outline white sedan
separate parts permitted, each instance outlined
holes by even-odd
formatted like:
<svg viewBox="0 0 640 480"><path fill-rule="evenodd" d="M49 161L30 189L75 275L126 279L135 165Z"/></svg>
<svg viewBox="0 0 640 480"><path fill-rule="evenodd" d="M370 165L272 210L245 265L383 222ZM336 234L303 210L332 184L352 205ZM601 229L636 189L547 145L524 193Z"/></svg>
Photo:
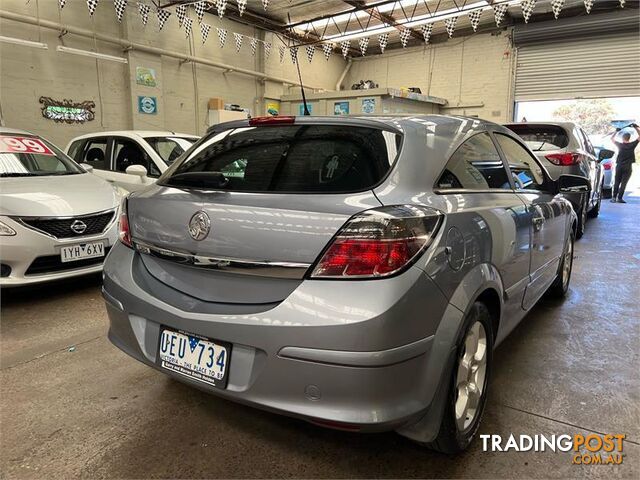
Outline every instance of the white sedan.
<svg viewBox="0 0 640 480"><path fill-rule="evenodd" d="M94 175L89 174L51 143L28 132L0 127L0 286L5 287L28 285L101 271L104 258L117 239L117 219L121 195L113 186Z"/></svg>
<svg viewBox="0 0 640 480"><path fill-rule="evenodd" d="M128 191L138 191L153 183L168 167L176 159L200 138L193 135L161 131L113 131L88 134L77 137L71 140L66 149L67 154L87 170Z"/></svg>

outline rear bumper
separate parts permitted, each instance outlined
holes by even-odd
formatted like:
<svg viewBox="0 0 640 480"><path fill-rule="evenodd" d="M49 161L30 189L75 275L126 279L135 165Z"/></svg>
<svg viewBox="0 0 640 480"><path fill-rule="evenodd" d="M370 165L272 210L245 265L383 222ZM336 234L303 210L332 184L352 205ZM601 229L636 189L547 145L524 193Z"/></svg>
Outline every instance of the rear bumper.
<svg viewBox="0 0 640 480"><path fill-rule="evenodd" d="M244 315L219 315L183 312L155 298L135 284L131 269L135 252L118 244L112 251L105 266L104 295L110 320L109 339L118 347L136 359L184 382L222 397L279 413L321 423L334 422L362 431L380 431L398 429L424 416L437 391L451 348L436 346L438 325L442 322L458 323L463 313L448 304L441 292L420 269L414 268L393 279L364 282L339 282L305 281L287 299L269 311ZM227 389L218 389L169 372L156 363L161 324L232 344ZM354 301L349 305L343 303L351 294Z"/></svg>

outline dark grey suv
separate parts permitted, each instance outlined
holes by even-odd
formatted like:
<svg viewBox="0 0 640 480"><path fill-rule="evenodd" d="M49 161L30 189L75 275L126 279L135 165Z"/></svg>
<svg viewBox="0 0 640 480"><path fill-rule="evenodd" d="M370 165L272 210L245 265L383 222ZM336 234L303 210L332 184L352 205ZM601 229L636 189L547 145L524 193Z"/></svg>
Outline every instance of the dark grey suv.
<svg viewBox="0 0 640 480"><path fill-rule="evenodd" d="M124 202L120 222L120 244L111 250L104 269L104 294L110 319L109 339L132 357L182 381L226 398L338 429L361 431L397 430L401 434L445 452L464 450L476 433L487 396L493 348L504 339L547 290L564 296L570 281L576 214L559 192L588 190L585 179L567 175L554 182L518 137L502 126L468 117L418 116L405 118L263 118L217 125L147 190L131 194Z"/></svg>

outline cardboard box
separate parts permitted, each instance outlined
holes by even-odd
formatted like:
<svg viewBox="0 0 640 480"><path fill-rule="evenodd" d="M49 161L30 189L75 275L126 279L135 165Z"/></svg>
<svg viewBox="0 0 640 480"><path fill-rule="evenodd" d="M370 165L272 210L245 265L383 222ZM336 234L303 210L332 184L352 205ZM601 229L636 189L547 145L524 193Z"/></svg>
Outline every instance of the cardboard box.
<svg viewBox="0 0 640 480"><path fill-rule="evenodd" d="M224 108L224 101L222 98L218 97L213 97L209 99L208 104L208 109L211 110L223 110Z"/></svg>

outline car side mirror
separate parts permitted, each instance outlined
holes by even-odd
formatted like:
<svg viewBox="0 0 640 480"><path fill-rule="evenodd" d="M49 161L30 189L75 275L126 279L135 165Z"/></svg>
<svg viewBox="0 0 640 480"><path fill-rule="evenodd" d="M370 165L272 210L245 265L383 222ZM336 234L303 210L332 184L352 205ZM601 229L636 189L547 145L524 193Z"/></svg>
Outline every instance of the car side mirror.
<svg viewBox="0 0 640 480"><path fill-rule="evenodd" d="M86 163L81 163L80 165L85 172L89 173L93 172L94 168L90 165Z"/></svg>
<svg viewBox="0 0 640 480"><path fill-rule="evenodd" d="M614 151L606 149L601 149L599 152L598 156L598 160L599 162L613 157L615 153Z"/></svg>
<svg viewBox="0 0 640 480"><path fill-rule="evenodd" d="M586 178L581 176L566 174L560 175L557 181L559 193L585 193L589 191L590 187L590 181Z"/></svg>
<svg viewBox="0 0 640 480"><path fill-rule="evenodd" d="M125 173L131 175L138 176L142 179L144 179L147 175L147 168L141 165L130 165L125 169Z"/></svg>

